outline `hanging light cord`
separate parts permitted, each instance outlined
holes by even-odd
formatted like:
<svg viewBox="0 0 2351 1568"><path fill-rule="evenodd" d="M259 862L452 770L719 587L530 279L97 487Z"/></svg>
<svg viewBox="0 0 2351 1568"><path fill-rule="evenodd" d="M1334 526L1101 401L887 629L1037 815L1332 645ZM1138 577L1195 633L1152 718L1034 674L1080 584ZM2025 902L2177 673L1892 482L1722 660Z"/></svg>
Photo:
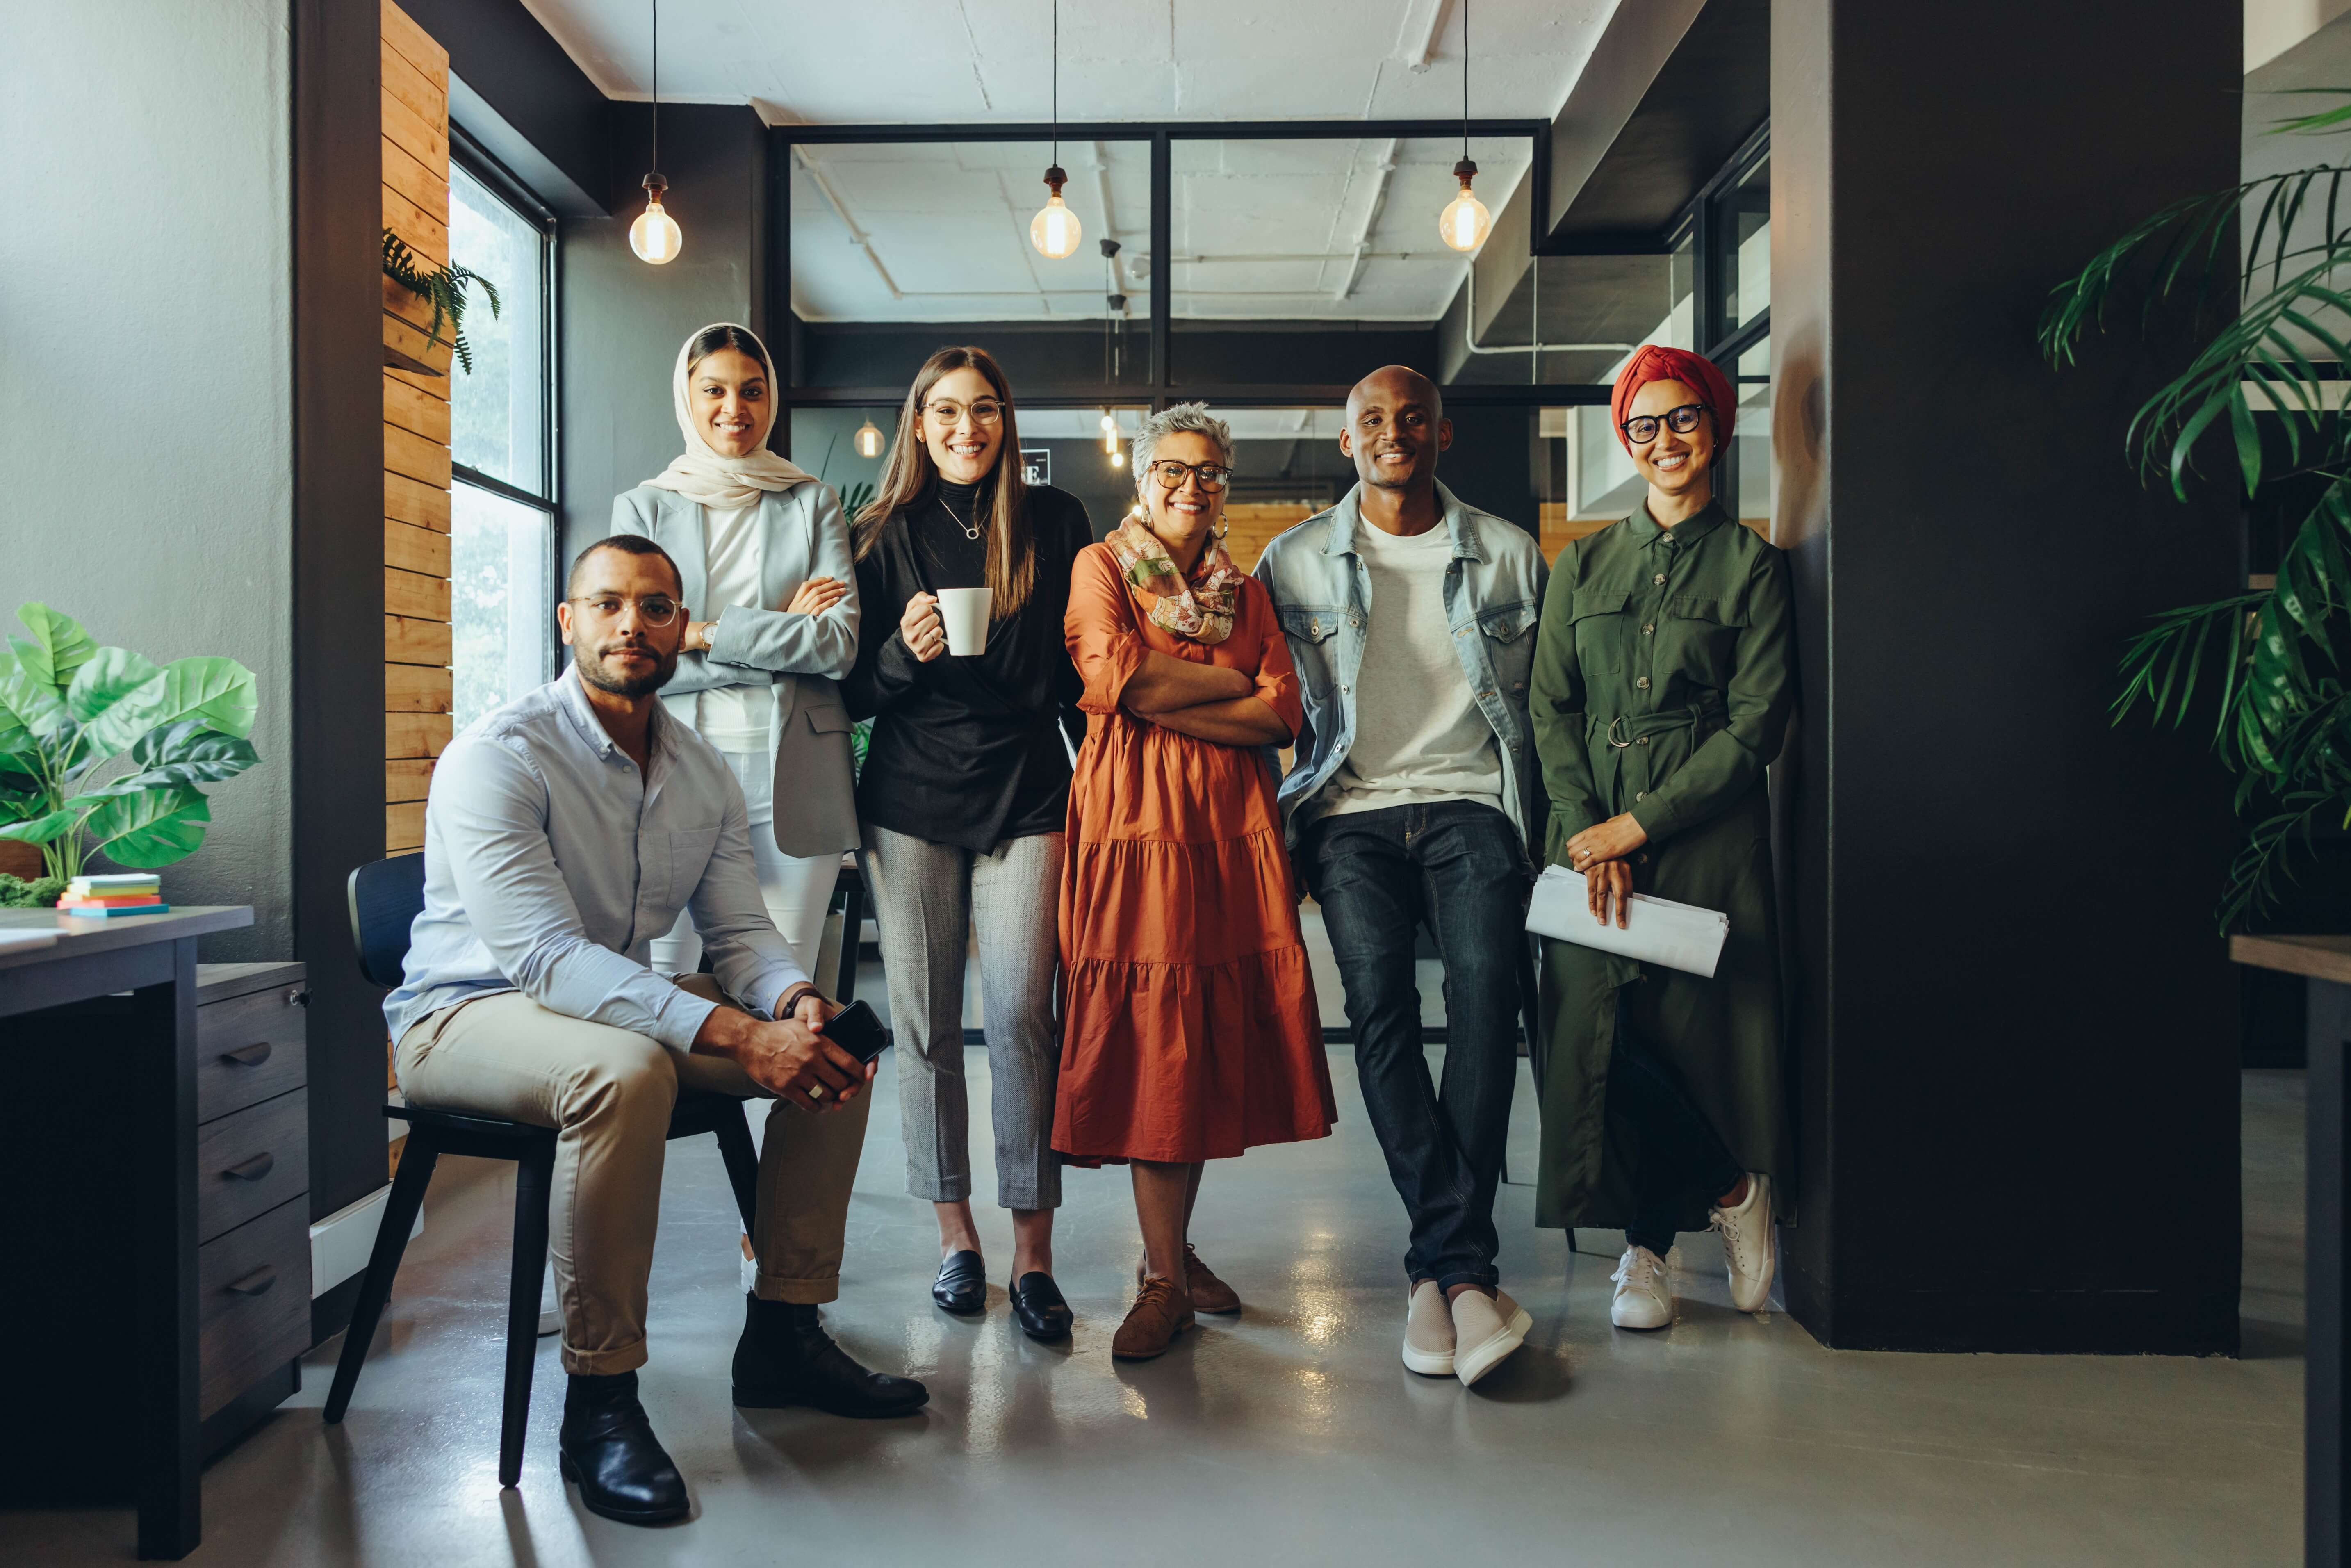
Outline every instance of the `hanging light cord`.
<svg viewBox="0 0 2351 1568"><path fill-rule="evenodd" d="M1051 164L1058 166L1058 0L1053 0L1051 31L1051 98L1053 128Z"/></svg>
<svg viewBox="0 0 2351 1568"><path fill-rule="evenodd" d="M658 0L652 0L653 37L652 42L652 87L653 107L652 133L652 160L653 171L658 172L659 160L658 148Z"/></svg>
<svg viewBox="0 0 2351 1568"><path fill-rule="evenodd" d="M1463 160L1468 159L1469 144L1469 91L1468 87L1469 56L1468 22L1469 15L1469 0L1461 0L1462 37L1464 58L1462 77L1463 106Z"/></svg>

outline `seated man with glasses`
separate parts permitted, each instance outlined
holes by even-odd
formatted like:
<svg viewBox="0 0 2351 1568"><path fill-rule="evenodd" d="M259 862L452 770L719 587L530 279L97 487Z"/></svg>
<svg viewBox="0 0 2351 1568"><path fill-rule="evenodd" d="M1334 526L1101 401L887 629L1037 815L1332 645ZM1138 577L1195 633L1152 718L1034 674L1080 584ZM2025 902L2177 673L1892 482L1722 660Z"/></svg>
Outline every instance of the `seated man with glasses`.
<svg viewBox="0 0 2351 1568"><path fill-rule="evenodd" d="M833 1009L798 966L761 902L741 789L717 750L664 711L655 695L674 673L688 619L675 562L650 538L619 534L594 543L574 563L558 618L574 668L466 727L437 763L426 812L425 905L414 923L402 986L386 1000L399 1084L413 1104L521 1121L558 1130L549 1229L569 1380L559 1444L561 1468L591 1511L628 1522L653 1523L687 1511L686 1486L653 1433L636 1394L668 1123L680 1088L776 1099L760 1160L754 1244L761 1270L732 1366L735 1403L758 1408L801 1403L859 1416L906 1415L928 1397L920 1383L866 1372L838 1348L769 1263L830 1227L836 1256L854 1171L811 1170L796 1158L784 1105L826 1114L862 1092L872 1071L821 1035ZM675 983L645 967L650 942L669 930L687 908L716 971Z"/></svg>

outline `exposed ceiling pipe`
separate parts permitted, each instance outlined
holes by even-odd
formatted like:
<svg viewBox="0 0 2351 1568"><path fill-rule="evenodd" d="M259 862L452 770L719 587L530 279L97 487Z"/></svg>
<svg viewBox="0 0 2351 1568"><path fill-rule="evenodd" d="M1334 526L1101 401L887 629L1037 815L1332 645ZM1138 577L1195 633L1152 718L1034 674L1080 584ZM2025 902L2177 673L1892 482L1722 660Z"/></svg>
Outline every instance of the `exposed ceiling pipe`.
<svg viewBox="0 0 2351 1568"><path fill-rule="evenodd" d="M1544 353L1614 351L1630 353L1639 346L1629 342L1588 342L1542 343L1540 340L1540 321L1535 322L1534 341L1527 344L1482 346L1476 341L1474 329L1476 305L1476 268L1473 263L1468 270L1466 314L1463 335L1465 347L1472 355L1511 354L1528 354L1532 358Z"/></svg>
<svg viewBox="0 0 2351 1568"><path fill-rule="evenodd" d="M1391 177L1396 166L1397 139L1390 138L1377 159L1375 179L1364 216L1359 228L1343 280L1332 298L1342 303L1351 298L1362 273L1370 239L1384 206Z"/></svg>
<svg viewBox="0 0 2351 1568"><path fill-rule="evenodd" d="M1434 58L1447 8L1447 0L1412 0L1401 21L1395 56L1397 62L1416 72L1426 69Z"/></svg>
<svg viewBox="0 0 2351 1568"><path fill-rule="evenodd" d="M853 243L861 248L894 300L908 297L894 281L870 238L852 216L845 204L831 185L825 172L818 164L806 144L794 144L793 153L849 231Z"/></svg>

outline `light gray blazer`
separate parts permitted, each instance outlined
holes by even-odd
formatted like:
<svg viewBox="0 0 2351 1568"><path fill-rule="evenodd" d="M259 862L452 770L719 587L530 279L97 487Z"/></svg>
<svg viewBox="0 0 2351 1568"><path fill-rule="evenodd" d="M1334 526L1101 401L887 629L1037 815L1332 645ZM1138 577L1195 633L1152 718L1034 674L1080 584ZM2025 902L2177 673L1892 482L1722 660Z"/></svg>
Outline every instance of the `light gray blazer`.
<svg viewBox="0 0 2351 1568"><path fill-rule="evenodd" d="M860 612L849 529L833 490L812 481L763 497L759 517L763 532L762 604L779 605L809 577L828 576L848 585L847 596L820 615L802 615L758 606L722 606L708 602L706 527L702 506L668 490L642 486L615 497L611 531L650 537L674 557L683 578L683 598L692 619L716 622L711 652L684 653L662 697L671 716L691 727L696 719L695 694L721 686L773 685L778 689L774 832L778 848L789 855L808 857L855 849L859 843L852 768L851 722L837 685L855 663Z"/></svg>

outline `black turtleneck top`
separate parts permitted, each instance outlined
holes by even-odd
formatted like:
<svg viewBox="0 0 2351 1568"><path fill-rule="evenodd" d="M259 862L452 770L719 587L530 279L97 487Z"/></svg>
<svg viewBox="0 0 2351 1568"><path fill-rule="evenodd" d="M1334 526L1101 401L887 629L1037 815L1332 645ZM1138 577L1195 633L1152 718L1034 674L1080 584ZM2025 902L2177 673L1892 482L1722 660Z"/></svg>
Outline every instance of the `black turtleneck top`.
<svg viewBox="0 0 2351 1568"><path fill-rule="evenodd" d="M906 603L916 592L983 585L992 490L936 482L889 519L856 570L863 625L859 657L842 690L852 715L875 720L856 789L860 819L907 835L986 852L1008 839L1065 831L1071 748L1084 737L1084 717L1075 705L1083 686L1069 657L1064 630L1072 561L1094 538L1086 512L1073 496L1046 486L1025 492L1036 563L1035 590L1019 614L991 623L986 653L967 658L945 653L926 665L914 659L898 629Z"/></svg>

